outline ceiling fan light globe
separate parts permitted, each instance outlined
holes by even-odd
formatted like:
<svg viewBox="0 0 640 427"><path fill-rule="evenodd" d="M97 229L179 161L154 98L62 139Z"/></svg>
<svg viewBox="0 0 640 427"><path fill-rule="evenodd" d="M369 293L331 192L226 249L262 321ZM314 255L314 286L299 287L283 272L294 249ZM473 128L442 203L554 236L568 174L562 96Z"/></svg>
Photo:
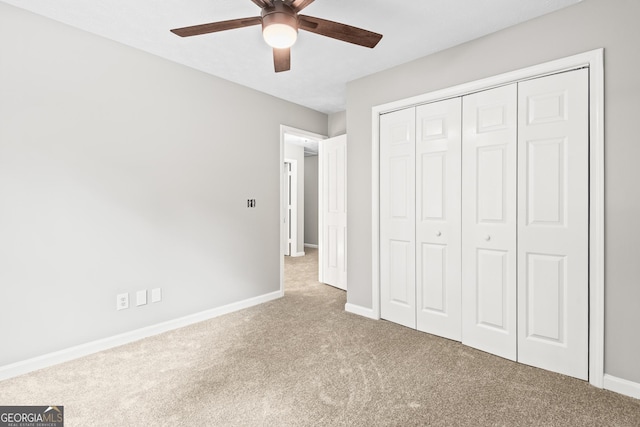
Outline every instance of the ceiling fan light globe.
<svg viewBox="0 0 640 427"><path fill-rule="evenodd" d="M263 27L263 38L268 45L274 48L289 48L297 41L297 29L294 28L286 24L278 23L274 23Z"/></svg>

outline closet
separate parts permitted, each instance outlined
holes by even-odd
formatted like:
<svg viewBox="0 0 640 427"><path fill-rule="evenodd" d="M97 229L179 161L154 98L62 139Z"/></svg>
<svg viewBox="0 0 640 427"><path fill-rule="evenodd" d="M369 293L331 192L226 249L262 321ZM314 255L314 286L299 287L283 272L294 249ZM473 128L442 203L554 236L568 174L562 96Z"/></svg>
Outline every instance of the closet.
<svg viewBox="0 0 640 427"><path fill-rule="evenodd" d="M380 310L384 319L457 341L506 358L583 379L588 379L589 205L589 69L579 69L529 80L387 113L380 116Z"/></svg>

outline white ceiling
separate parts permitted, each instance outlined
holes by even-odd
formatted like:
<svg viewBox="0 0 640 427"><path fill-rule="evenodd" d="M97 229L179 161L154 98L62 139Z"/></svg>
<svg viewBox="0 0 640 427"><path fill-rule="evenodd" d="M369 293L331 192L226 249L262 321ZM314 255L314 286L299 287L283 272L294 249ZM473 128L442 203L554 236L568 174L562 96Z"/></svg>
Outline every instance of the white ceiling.
<svg viewBox="0 0 640 427"><path fill-rule="evenodd" d="M292 47L291 71L276 74L273 70L272 52L262 39L260 25L218 33L182 38L170 33L169 29L231 19L258 16L261 10L250 0L36 0L0 0L7 3L240 84L325 113L345 110L347 82L465 42L576 3L582 0L426 0L317 0L305 9L302 13L367 29L385 35L377 47L372 50L303 31L299 35L297 43Z"/></svg>
<svg viewBox="0 0 640 427"><path fill-rule="evenodd" d="M305 157L315 156L318 155L319 141L315 139L301 136L295 135L291 133L284 133L284 142L290 144L297 145L303 147Z"/></svg>

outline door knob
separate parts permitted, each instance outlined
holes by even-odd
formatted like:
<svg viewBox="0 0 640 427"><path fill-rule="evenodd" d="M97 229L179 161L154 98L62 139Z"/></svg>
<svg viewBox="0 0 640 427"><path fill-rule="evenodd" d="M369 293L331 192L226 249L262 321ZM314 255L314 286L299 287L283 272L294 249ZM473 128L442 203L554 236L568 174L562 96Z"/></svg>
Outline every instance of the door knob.
<svg viewBox="0 0 640 427"><path fill-rule="evenodd" d="M490 235L487 235L483 238L487 241L490 241L491 237Z"/></svg>
<svg viewBox="0 0 640 427"><path fill-rule="evenodd" d="M440 237L442 233L440 231L436 231L436 233L435 233L437 237Z"/></svg>

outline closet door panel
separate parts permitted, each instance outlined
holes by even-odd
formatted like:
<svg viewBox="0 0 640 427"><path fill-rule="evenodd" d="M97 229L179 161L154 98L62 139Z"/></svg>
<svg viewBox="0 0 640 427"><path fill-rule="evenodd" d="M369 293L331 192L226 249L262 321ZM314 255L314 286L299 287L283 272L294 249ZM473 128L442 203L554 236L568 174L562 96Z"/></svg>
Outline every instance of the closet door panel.
<svg viewBox="0 0 640 427"><path fill-rule="evenodd" d="M518 193L518 315L518 361L582 379L588 379L588 178L589 144L588 135L588 70L583 69L532 80L519 84Z"/></svg>
<svg viewBox="0 0 640 427"><path fill-rule="evenodd" d="M462 343L512 360L517 357L516 344L516 175L517 101L517 86L513 84L463 97L462 192Z"/></svg>
<svg viewBox="0 0 640 427"><path fill-rule="evenodd" d="M454 340L461 341L461 300L460 287L461 265L460 231L461 211L460 193L461 189L461 98L456 98L420 106L416 110L416 252L417 329Z"/></svg>
<svg viewBox="0 0 640 427"><path fill-rule="evenodd" d="M381 318L416 329L416 292L415 209L415 108L410 108L381 116L380 121L380 271L381 293Z"/></svg>
<svg viewBox="0 0 640 427"><path fill-rule="evenodd" d="M509 260L508 251L500 250L478 249L476 253L475 263L476 265L475 291L477 300L475 306L476 312L476 324L497 331L508 333L508 322L507 315L509 312L509 292L507 279L508 275Z"/></svg>

